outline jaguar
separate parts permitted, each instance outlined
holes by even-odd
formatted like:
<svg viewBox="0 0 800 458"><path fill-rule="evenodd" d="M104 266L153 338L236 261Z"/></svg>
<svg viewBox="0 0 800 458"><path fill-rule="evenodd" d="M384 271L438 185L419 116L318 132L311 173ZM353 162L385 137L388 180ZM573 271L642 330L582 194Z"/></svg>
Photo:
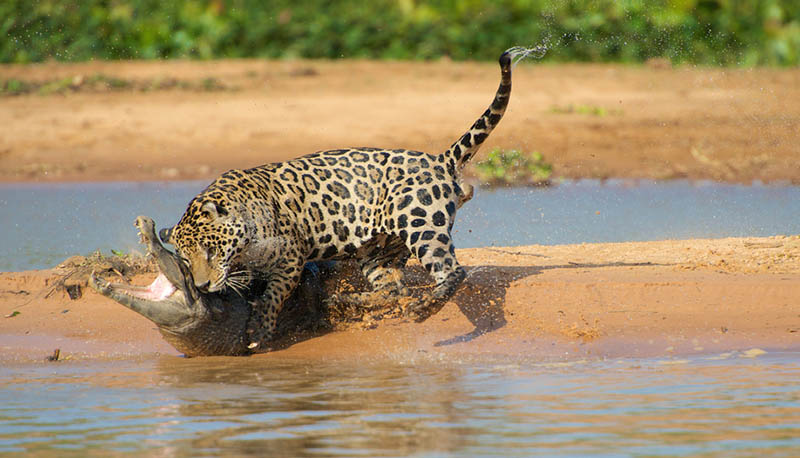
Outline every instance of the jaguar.
<svg viewBox="0 0 800 458"><path fill-rule="evenodd" d="M451 231L457 209L472 197L472 187L463 181L463 167L475 154L504 115L510 98L513 65L521 59L541 49L512 47L500 55L501 82L490 105L477 119L444 153L432 154L404 149L350 148L317 152L291 160L225 172L192 199L176 226L160 231L162 241L174 245L176 252L189 268L196 287L206 293L230 290L242 292L255 277L267 287L251 304L252 310L247 329L252 351L264 349L274 335L279 311L298 283L306 263L329 260L354 259L373 291L354 295L358 301L378 292L386 297L410 297L409 290L404 286L402 269L413 255L436 282L432 291L410 302L406 312L420 322L438 311L465 279L466 273L457 261Z"/></svg>

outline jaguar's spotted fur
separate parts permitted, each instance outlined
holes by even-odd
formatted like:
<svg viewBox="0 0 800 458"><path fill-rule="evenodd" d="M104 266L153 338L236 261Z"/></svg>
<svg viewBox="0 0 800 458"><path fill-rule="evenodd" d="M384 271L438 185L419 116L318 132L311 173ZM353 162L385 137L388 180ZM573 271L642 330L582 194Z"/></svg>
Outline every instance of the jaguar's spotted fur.
<svg viewBox="0 0 800 458"><path fill-rule="evenodd" d="M177 252L189 263L197 287L212 292L228 287L238 290L248 287L248 281L255 275L267 280L267 287L253 307L250 326L252 347L263 346L272 336L279 310L298 282L305 262L356 257L364 275L375 291L399 295L409 294L402 284L402 269L410 255L414 255L434 278L436 286L429 298L412 311L422 320L450 297L466 276L456 259L450 231L458 207L471 197L472 189L462 182L461 170L502 118L510 97L512 60L531 51L523 48L511 48L500 56L501 82L490 106L446 152L436 155L402 149L351 148L319 152L288 161L224 173L193 199L179 222L172 230L162 231L162 239L175 245Z"/></svg>

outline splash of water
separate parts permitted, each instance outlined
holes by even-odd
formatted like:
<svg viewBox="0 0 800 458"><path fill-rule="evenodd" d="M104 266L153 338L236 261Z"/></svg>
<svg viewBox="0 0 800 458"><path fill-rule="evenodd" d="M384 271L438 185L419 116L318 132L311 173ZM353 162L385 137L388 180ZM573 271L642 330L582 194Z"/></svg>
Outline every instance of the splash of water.
<svg viewBox="0 0 800 458"><path fill-rule="evenodd" d="M549 39L546 38L542 43L532 47L528 47L516 46L508 49L505 52L510 55L512 62L512 68L514 68L520 61L529 57L536 59L542 59L550 47Z"/></svg>

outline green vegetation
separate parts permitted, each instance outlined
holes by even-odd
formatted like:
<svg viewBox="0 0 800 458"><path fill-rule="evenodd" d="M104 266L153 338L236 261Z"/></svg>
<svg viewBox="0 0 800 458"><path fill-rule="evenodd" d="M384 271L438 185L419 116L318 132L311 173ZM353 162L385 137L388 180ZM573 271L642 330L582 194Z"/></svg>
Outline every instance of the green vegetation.
<svg viewBox="0 0 800 458"><path fill-rule="evenodd" d="M542 155L538 152L524 153L518 150L504 150L496 148L488 154L486 159L477 163L475 167L476 173L481 182L494 186L503 185L546 185L552 173L552 165L545 162Z"/></svg>
<svg viewBox="0 0 800 458"><path fill-rule="evenodd" d="M21 80L15 79L9 79L4 81L0 82L0 95L14 95L27 93L31 91L30 83Z"/></svg>
<svg viewBox="0 0 800 458"><path fill-rule="evenodd" d="M35 93L40 95L61 94L76 92L98 92L127 90L132 91L147 91L175 89L201 91L212 91L231 90L236 89L226 85L212 77L205 78L195 81L180 80L172 78L162 78L135 80L118 78L98 73L87 77L81 75L42 81L27 81L14 78L0 81L0 96L12 96Z"/></svg>
<svg viewBox="0 0 800 458"><path fill-rule="evenodd" d="M622 114L621 110L614 109L610 110L600 106L577 104L570 104L566 106L553 106L550 108L550 112L558 114L577 114L604 117L608 115L620 115Z"/></svg>
<svg viewBox="0 0 800 458"><path fill-rule="evenodd" d="M75 61L94 59L119 59L269 57L428 59L448 56L454 59L492 60L506 47L548 42L551 48L546 58L555 61L596 61L641 62L653 58L664 58L674 63L693 63L709 65L796 65L800 63L800 3L796 0L478 0L376 0L365 2L358 0L272 0L179 0L164 2L156 0L6 0L0 3L0 62Z"/></svg>

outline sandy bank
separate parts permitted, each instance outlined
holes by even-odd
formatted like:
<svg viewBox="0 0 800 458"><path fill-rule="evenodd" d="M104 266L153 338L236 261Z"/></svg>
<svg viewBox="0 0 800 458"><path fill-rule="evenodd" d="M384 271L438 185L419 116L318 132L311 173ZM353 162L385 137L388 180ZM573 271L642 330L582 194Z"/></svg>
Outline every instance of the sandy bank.
<svg viewBox="0 0 800 458"><path fill-rule="evenodd" d="M768 351L800 348L800 237L770 237L557 246L535 246L459 250L459 260L469 268L469 277L452 302L422 325L392 318L369 325L358 323L346 330L308 338L279 351L254 358L406 358L421 354L425 357L496 357L569 360L601 357L676 356L697 353L714 353L758 348ZM64 290L48 294L61 272L57 269L36 271L0 273L0 361L13 362L43 361L59 347L62 359L81 360L150 358L157 354L178 355L147 320L86 288L75 301ZM150 281L142 275L136 282Z"/></svg>
<svg viewBox="0 0 800 458"><path fill-rule="evenodd" d="M68 81L63 90L1 98L0 122L6 135L0 136L0 181L83 181L209 179L232 167L248 167L292 158L319 150L355 146L414 149L433 153L443 151L484 111L496 89L499 77L496 63L444 62L298 61L226 60L205 62L176 61L100 62L68 64L0 65L0 80ZM800 69L718 69L609 65L520 65L515 69L513 95L506 115L476 159L481 160L494 147L541 152L560 178L682 178L750 182L756 180L800 183L800 163L797 159L797 134L800 123ZM81 83L101 75L129 81L127 89L115 90ZM172 82L171 89L141 89L157 83ZM216 82L206 90L203 81Z"/></svg>

